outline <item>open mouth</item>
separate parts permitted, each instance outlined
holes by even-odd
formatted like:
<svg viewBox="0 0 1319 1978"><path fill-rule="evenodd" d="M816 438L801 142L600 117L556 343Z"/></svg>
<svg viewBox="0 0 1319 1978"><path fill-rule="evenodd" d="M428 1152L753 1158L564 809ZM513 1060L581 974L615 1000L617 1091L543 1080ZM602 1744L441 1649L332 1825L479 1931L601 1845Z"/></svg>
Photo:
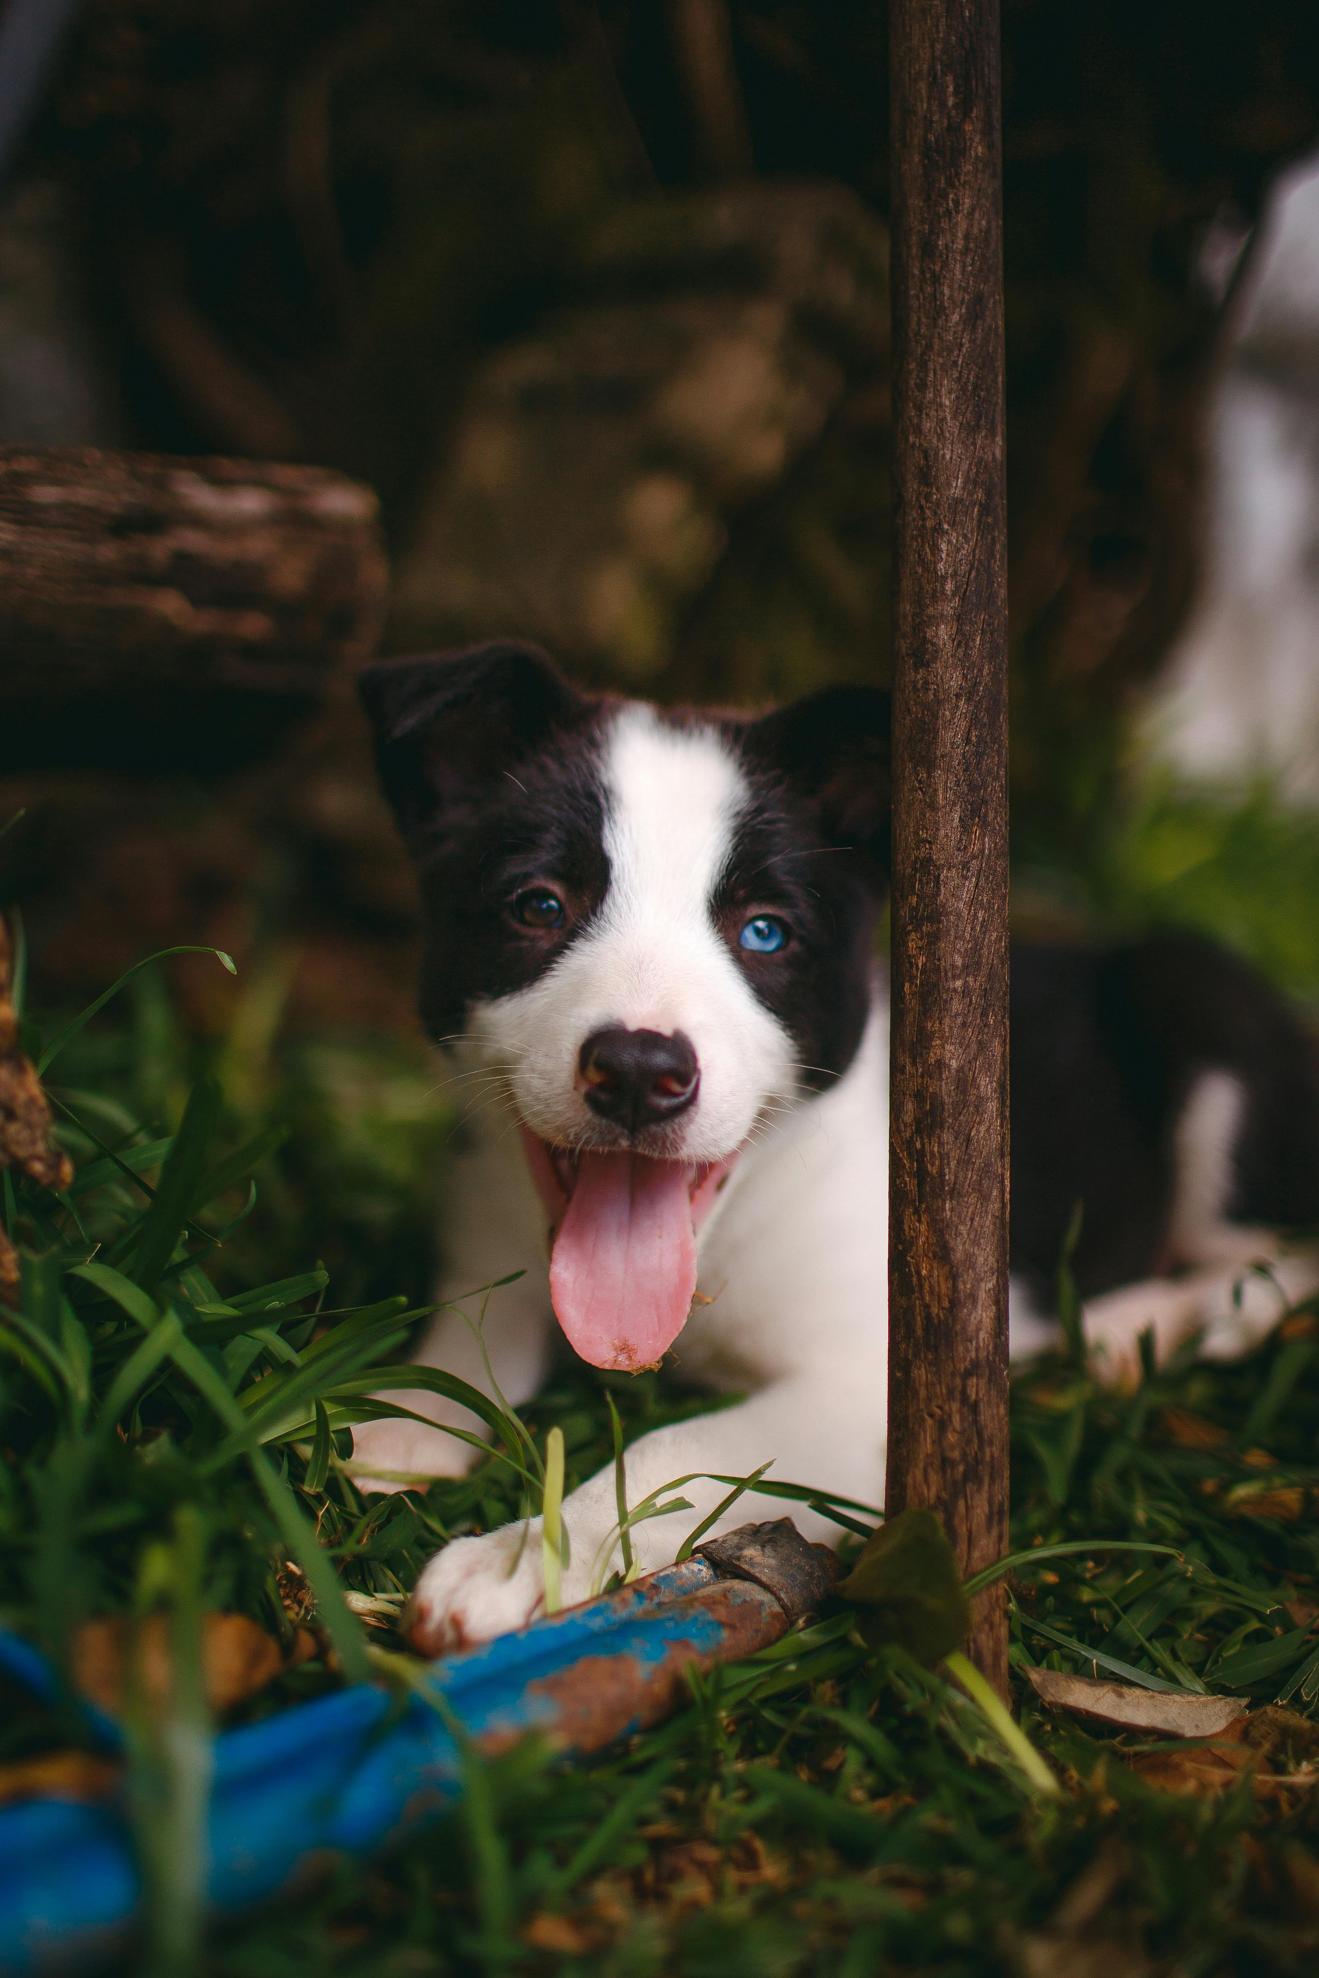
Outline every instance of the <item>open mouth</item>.
<svg viewBox="0 0 1319 1978"><path fill-rule="evenodd" d="M737 1152L717 1163L656 1159L627 1149L569 1151L550 1145L524 1127L521 1138L531 1174L551 1219L550 1289L555 1314L574 1351L593 1365L612 1370L638 1371L657 1364L686 1324L696 1287L696 1234L736 1162Z"/></svg>

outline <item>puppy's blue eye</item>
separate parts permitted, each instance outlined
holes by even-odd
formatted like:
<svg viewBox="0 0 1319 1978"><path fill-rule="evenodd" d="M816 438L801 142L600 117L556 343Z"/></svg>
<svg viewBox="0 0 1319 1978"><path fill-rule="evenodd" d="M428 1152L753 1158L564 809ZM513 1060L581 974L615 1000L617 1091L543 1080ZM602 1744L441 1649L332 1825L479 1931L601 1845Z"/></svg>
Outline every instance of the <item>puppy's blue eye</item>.
<svg viewBox="0 0 1319 1978"><path fill-rule="evenodd" d="M743 927L739 935L739 946L751 952L761 954L773 954L782 950L788 943L789 933L787 926L779 919L766 915L759 915L748 921Z"/></svg>
<svg viewBox="0 0 1319 1978"><path fill-rule="evenodd" d="M513 916L522 926L540 930L561 928L566 922L567 915L565 906L559 896L547 888L535 887L520 893L513 902Z"/></svg>

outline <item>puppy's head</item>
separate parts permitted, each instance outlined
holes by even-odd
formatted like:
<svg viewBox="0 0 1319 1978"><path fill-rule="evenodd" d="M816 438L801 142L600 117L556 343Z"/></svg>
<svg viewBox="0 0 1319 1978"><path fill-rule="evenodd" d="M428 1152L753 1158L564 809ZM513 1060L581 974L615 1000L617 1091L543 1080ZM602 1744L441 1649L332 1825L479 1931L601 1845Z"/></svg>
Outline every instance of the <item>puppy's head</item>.
<svg viewBox="0 0 1319 1978"><path fill-rule="evenodd" d="M456 655L377 666L362 676L362 696L375 727L382 781L418 870L426 915L421 1014L436 1041L470 1037L509 1085L533 1175L557 1226L550 1279L556 1309L573 1345L597 1365L640 1366L657 1360L685 1321L695 1280L695 1230L752 1131L779 1108L830 1084L852 1061L867 1020L872 923L887 880L888 713L886 697L864 689L830 689L759 720L662 715L643 704L581 696L531 647L497 643Z"/></svg>

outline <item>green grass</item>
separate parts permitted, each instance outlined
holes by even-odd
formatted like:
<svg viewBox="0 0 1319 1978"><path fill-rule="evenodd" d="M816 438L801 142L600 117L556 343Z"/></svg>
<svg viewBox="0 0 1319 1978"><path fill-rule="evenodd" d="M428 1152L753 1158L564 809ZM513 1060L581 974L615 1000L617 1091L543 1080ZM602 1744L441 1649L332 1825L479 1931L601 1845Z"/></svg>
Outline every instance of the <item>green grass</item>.
<svg viewBox="0 0 1319 1978"><path fill-rule="evenodd" d="M1182 787L1163 774L1136 779L1124 807L1097 806L1084 857L1060 864L1051 845L1021 837L1016 878L1018 899L1024 904L1062 907L1087 928L1138 929L1152 921L1195 927L1234 946L1295 995L1319 1005L1319 812L1282 805L1264 784L1230 798L1212 788Z"/></svg>
<svg viewBox="0 0 1319 1978"><path fill-rule="evenodd" d="M258 1713L366 1671L423 1559L448 1537L539 1504L548 1439L560 1432L567 1487L612 1457L614 1408L627 1435L702 1404L649 1377L629 1381L562 1366L527 1418L534 1451L505 1423L503 1456L423 1497L362 1498L345 1468L351 1423L405 1347L429 1280L430 1219L452 1129L427 1064L404 1045L348 1038L282 1042L239 980L231 1036L200 1048L174 1022L166 969L148 968L52 1059L47 1075L78 1178L61 1202L6 1181L5 1214L26 1255L19 1310L0 1314L0 1608L62 1664L78 1622L94 1613L167 1613L182 1672L172 1714L131 1714L129 1803L150 1886L149 1944L134 1969L230 1974L550 1971L667 1974L1076 1971L1104 1968L1179 1974L1310 1972L1319 1953L1319 1791L1170 1795L1141 1775L1136 1744L1049 1715L1017 1685L1017 1719L1065 1789L1047 1797L968 1696L894 1647L868 1648L850 1611L833 1612L758 1658L695 1683L685 1712L621 1750L565 1773L533 1748L472 1768L462 1812L385 1863L341 1866L317 1887L198 1946L199 1825L207 1726L196 1673L201 1615L236 1608L284 1637L311 1610L320 1650L244 1709ZM1301 1720L1319 1718L1319 1329L1302 1318L1241 1366L1209 1367L1187 1355L1125 1397L1100 1391L1063 1356L1021 1379L1014 1392L1014 1548L1027 1555L1010 1575L1012 1661L1281 1702ZM0 1763L78 1735L63 1712L0 1716ZM56 1038L29 1019L34 1056ZM1172 1555L1107 1549L1131 1543L1171 1547ZM199 955L171 967L218 968Z"/></svg>

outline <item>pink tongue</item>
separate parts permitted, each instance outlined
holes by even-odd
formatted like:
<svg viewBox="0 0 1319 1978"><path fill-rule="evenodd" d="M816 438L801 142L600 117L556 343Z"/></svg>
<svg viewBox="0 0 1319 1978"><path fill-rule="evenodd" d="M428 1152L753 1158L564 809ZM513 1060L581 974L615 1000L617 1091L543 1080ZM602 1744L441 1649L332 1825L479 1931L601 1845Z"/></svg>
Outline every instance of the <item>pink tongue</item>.
<svg viewBox="0 0 1319 1978"><path fill-rule="evenodd" d="M632 1153L587 1153L580 1157L574 1188L553 1246L550 1270L551 1301L565 1335L580 1357L601 1368L634 1371L657 1363L686 1323L696 1285L696 1256L687 1167L681 1162L656 1160Z"/></svg>

